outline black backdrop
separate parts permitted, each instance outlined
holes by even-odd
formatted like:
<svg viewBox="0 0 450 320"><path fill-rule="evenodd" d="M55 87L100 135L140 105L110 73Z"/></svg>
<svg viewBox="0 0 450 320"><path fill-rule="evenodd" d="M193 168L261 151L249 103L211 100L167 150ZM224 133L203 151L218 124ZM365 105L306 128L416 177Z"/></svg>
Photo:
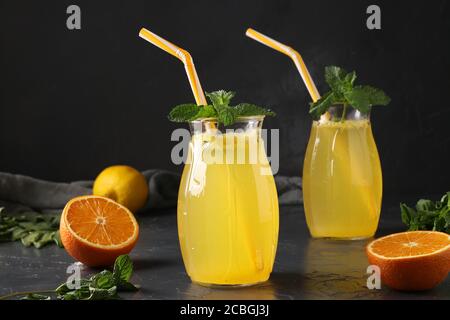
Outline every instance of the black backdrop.
<svg viewBox="0 0 450 320"><path fill-rule="evenodd" d="M307 112L309 96L293 64L288 58L269 49L244 36L247 27L252 27L294 47L301 52L319 88L323 92L323 67L332 64L357 70L360 82L383 88L392 98L391 106L375 108L372 115L373 128L382 161L385 195L442 193L449 188L450 105L447 96L450 89L450 1L318 1L170 1L76 1L9 1L1 0L1 43L0 170L60 181L93 178L103 167L123 162L141 169L157 167L180 171L170 160L170 133L178 126L166 120L167 111L173 105L193 100L183 67L179 61L139 38L138 31L143 26L189 50L194 58L204 90L231 89L238 92L237 100L270 106L278 112L278 117L266 121L266 127L281 128L281 161L280 174L300 175L311 120ZM71 4L80 5L82 13L82 30L70 32L66 27L66 7ZM366 9L369 4L378 4L382 11L382 30L371 31L366 28Z"/></svg>

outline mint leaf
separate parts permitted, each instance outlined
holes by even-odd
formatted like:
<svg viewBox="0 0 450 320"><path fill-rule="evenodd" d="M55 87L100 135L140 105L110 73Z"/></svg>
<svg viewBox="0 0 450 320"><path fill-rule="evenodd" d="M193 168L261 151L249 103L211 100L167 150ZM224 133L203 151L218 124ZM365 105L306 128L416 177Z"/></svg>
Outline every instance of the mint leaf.
<svg viewBox="0 0 450 320"><path fill-rule="evenodd" d="M354 82L356 78L356 72L348 73L343 69L339 67L335 66L330 66L325 68L325 77L326 81L332 90L336 99L339 100L343 99L345 93L351 91Z"/></svg>
<svg viewBox="0 0 450 320"><path fill-rule="evenodd" d="M444 232L450 234L450 207L447 206L449 193L448 193L442 197L440 201L433 201L425 199L420 199L416 204L415 209L410 207L403 203L400 204L402 222L407 226L409 231L420 230L428 230Z"/></svg>
<svg viewBox="0 0 450 320"><path fill-rule="evenodd" d="M133 271L133 264L129 256L127 255L120 255L115 261L113 271L114 278L117 280L129 281Z"/></svg>
<svg viewBox="0 0 450 320"><path fill-rule="evenodd" d="M231 107L229 107L229 103L236 93L232 92L229 92L222 90L218 90L220 91L216 91L209 93L205 93L210 100L213 105L213 107L217 113L217 117L219 122L223 123L225 125L232 125L235 121L235 115Z"/></svg>
<svg viewBox="0 0 450 320"><path fill-rule="evenodd" d="M334 92L330 91L323 96L318 100L316 102L310 103L310 108L309 113L312 114L314 119L318 119L324 113L336 102L336 98Z"/></svg>
<svg viewBox="0 0 450 320"><path fill-rule="evenodd" d="M260 115L268 115L273 116L276 114L272 111L249 103L242 103L235 106L230 106L231 99L235 96L235 93L231 91L218 90L210 93L205 93L212 105L200 106L193 104L184 104L174 107L169 114L168 118L172 121L179 122L193 121L193 120L205 118L216 118L218 123L222 123L226 126L234 123L237 117L253 116Z"/></svg>
<svg viewBox="0 0 450 320"><path fill-rule="evenodd" d="M199 119L204 118L210 118L217 117L217 113L215 109L211 105L203 106L198 106L194 104L184 104L176 106L172 109L168 116L169 120L176 122L185 122Z"/></svg>
<svg viewBox="0 0 450 320"><path fill-rule="evenodd" d="M320 115L326 112L332 105L341 105L353 107L363 113L368 113L372 106L389 104L390 99L382 90L369 86L354 86L357 77L355 71L348 73L342 68L335 66L327 66L325 69L325 79L331 90L325 94L324 94L322 98L315 102L310 104L310 113L313 115L314 119L318 119ZM341 116L341 122L345 119L346 108L345 107Z"/></svg>
<svg viewBox="0 0 450 320"><path fill-rule="evenodd" d="M371 98L369 98L371 106L385 106L389 104L391 100L382 90L369 86L364 86L360 87L356 87L366 92L366 94Z"/></svg>
<svg viewBox="0 0 450 320"><path fill-rule="evenodd" d="M354 82L356 79L357 78L356 73L357 72L353 71L349 73L344 77L344 81L347 83L351 84L352 87L354 83Z"/></svg>
<svg viewBox="0 0 450 320"><path fill-rule="evenodd" d="M390 102L390 98L381 90L374 88L370 86L357 86L350 91L344 94L345 97L350 105L361 112L366 113L370 111L370 107L376 105L381 105L385 106Z"/></svg>
<svg viewBox="0 0 450 320"><path fill-rule="evenodd" d="M99 288L102 289L106 289L116 285L117 281L115 276L111 271L107 270L103 270L103 271L97 274L90 278L91 283L91 287Z"/></svg>
<svg viewBox="0 0 450 320"><path fill-rule="evenodd" d="M217 113L214 108L213 106L209 105L205 106L202 106L195 116L188 120L195 120L205 118L213 118L217 117Z"/></svg>
<svg viewBox="0 0 450 320"><path fill-rule="evenodd" d="M122 291L138 291L140 287L129 282L133 271L133 265L131 260L128 255L122 255L117 257L114 266L113 272L108 270L104 270L92 276L88 279L80 279L79 287L75 288L70 287L66 281L54 290L48 291L24 292L19 292L0 297L0 299L9 298L15 296L22 296L22 300L50 300L50 296L44 295L42 293L49 293L56 294L56 298L60 300L104 300L119 299L117 292ZM1 217L1 207L0 209L0 219Z"/></svg>
<svg viewBox="0 0 450 320"><path fill-rule="evenodd" d="M325 68L325 80L330 87L333 91L339 91L339 89L341 85L344 81L346 74L345 70L339 67L335 66L328 66L326 67Z"/></svg>
<svg viewBox="0 0 450 320"><path fill-rule="evenodd" d="M44 295L36 293L30 293L25 296L26 297L21 298L21 300L50 300L50 296L46 295Z"/></svg>
<svg viewBox="0 0 450 320"><path fill-rule="evenodd" d="M216 108L218 116L218 120L219 122L224 124L225 126L230 125L234 123L236 118L233 108L232 108L228 106L219 106Z"/></svg>
<svg viewBox="0 0 450 320"><path fill-rule="evenodd" d="M235 92L222 90L217 90L219 91L209 92L211 93L205 92L205 93L213 105L213 106L222 105L228 106L231 100L235 95Z"/></svg>
<svg viewBox="0 0 450 320"><path fill-rule="evenodd" d="M192 118L200 111L200 107L195 104L182 104L175 107L170 111L169 116L169 120L176 122L183 122L188 121Z"/></svg>
<svg viewBox="0 0 450 320"><path fill-rule="evenodd" d="M59 239L59 215L42 215L35 212L31 212L20 215L11 216L4 213L0 207L0 241L21 241L24 246L33 246L38 249L50 243L55 242L61 246Z"/></svg>
<svg viewBox="0 0 450 320"><path fill-rule="evenodd" d="M400 203L401 217L403 223L409 228L414 215L415 215L415 212L405 204L404 203Z"/></svg>
<svg viewBox="0 0 450 320"><path fill-rule="evenodd" d="M365 91L360 89L361 88L354 88L352 91L345 93L345 97L349 104L349 105L363 113L368 113L370 110L371 105L370 102L370 97Z"/></svg>
<svg viewBox="0 0 450 320"><path fill-rule="evenodd" d="M234 111L235 115L239 117L252 116L262 115L267 116L276 116L275 112L274 112L269 109L263 108L253 104L247 103L240 103L234 107Z"/></svg>
<svg viewBox="0 0 450 320"><path fill-rule="evenodd" d="M83 299L88 300L113 300L118 299L117 292L117 288L118 287L114 286L113 287L107 288L104 289L100 288L89 287L89 289L90 295L86 298Z"/></svg>

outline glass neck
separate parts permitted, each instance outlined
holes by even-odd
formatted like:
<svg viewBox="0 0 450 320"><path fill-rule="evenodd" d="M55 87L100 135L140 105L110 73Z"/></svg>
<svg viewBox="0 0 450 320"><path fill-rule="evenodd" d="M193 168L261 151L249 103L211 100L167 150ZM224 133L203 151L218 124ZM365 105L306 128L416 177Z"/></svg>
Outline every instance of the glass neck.
<svg viewBox="0 0 450 320"><path fill-rule="evenodd" d="M227 126L223 126L223 124L218 124L217 119L202 119L189 122L190 130L192 135L197 134L205 133L212 134L222 134L234 132L235 133L243 133L256 130L260 133L261 132L264 116L260 116L256 117L242 117L237 119L234 124Z"/></svg>
<svg viewBox="0 0 450 320"><path fill-rule="evenodd" d="M323 114L325 115L322 115L321 119L322 121L325 117L325 120L337 121L354 120L370 120L370 109L368 113L363 113L353 108L353 107L341 105L336 105L329 108L328 113L330 115Z"/></svg>

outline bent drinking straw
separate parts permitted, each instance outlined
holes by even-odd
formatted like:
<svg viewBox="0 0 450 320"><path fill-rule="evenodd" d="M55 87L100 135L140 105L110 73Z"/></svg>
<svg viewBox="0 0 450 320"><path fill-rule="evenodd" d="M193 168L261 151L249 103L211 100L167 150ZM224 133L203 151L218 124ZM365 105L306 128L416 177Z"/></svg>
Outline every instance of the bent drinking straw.
<svg viewBox="0 0 450 320"><path fill-rule="evenodd" d="M284 54L288 56L292 59L298 70L302 78L313 101L314 102L320 99L320 95L301 56L297 51L292 48L277 41L250 28L246 32L246 36L247 36L263 44Z"/></svg>
<svg viewBox="0 0 450 320"><path fill-rule="evenodd" d="M207 105L207 102L198 77L192 58L189 52L177 46L144 28L142 28L139 33L140 37L156 46L181 60L183 62L190 85L197 104L198 105Z"/></svg>
<svg viewBox="0 0 450 320"><path fill-rule="evenodd" d="M142 28L139 33L140 37L156 46L181 60L183 62L191 87L194 96L196 101L197 105L208 105L198 77L191 55L186 50L182 49L148 30L144 28ZM257 251L253 249L253 245L247 235L246 239L248 250L253 253ZM210 124L207 129L215 129L215 125ZM239 216L238 219L242 219Z"/></svg>

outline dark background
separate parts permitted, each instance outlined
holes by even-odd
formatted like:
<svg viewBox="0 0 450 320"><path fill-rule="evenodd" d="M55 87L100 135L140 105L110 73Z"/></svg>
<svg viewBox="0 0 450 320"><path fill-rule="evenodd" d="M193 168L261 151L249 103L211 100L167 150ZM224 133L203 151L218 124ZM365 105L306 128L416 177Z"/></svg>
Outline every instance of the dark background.
<svg viewBox="0 0 450 320"><path fill-rule="evenodd" d="M324 92L323 70L326 65L335 64L358 72L359 82L383 88L392 98L391 106L375 108L372 114L373 128L383 167L385 197L403 194L420 195L445 192L449 189L450 109L448 95L450 88L450 1L317 1L77 1L7 1L1 0L1 45L0 170L59 181L94 178L104 167L115 164L129 164L139 169L156 168L182 170L170 162L170 133L179 125L170 123L166 117L171 106L194 100L183 67L178 60L139 38L138 29L145 27L188 50L194 58L204 90L228 89L237 91L236 101L247 101L269 106L279 113L276 118L266 120L266 128L281 128L281 175L300 175L311 121L307 111L310 98L294 65L287 57L257 43L244 35L246 27L252 27L296 48L302 55L320 91ZM366 29L366 9L369 4L379 4L382 11L382 31ZM71 4L80 5L82 13L82 30L69 31L66 27L66 7Z"/></svg>

